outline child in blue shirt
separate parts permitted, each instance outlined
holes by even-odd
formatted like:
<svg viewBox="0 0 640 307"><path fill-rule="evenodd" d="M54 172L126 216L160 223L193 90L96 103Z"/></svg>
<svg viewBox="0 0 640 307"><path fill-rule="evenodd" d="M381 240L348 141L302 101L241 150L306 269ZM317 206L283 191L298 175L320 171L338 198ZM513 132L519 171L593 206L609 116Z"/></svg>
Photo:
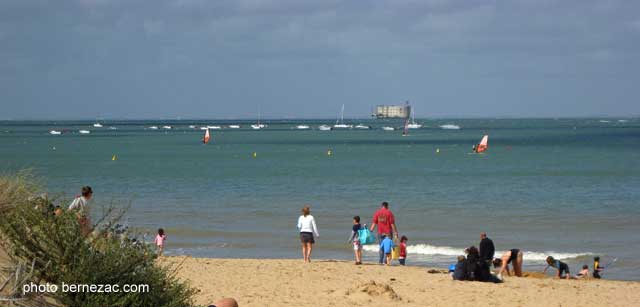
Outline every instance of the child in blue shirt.
<svg viewBox="0 0 640 307"><path fill-rule="evenodd" d="M394 246L394 244L392 240L388 237L384 235L382 235L382 240L380 244L380 249L384 252L386 259L386 265L390 265L391 264L392 250Z"/></svg>

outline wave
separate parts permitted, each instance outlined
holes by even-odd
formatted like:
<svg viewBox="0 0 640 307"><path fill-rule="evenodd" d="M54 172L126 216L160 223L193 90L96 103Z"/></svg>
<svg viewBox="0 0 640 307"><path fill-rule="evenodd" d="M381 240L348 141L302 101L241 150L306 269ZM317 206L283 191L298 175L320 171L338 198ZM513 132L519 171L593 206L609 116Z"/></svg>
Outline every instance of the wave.
<svg viewBox="0 0 640 307"><path fill-rule="evenodd" d="M411 254L426 255L453 256L464 255L464 248L459 248L444 246L437 246L425 244L407 245L407 253ZM564 253L552 251L539 252L537 251L524 251L524 260L545 260L547 256L552 256L556 259L563 259L561 260L571 259L593 255L591 252L577 253ZM377 245L366 245L362 248L366 251L375 252L379 251ZM506 251L496 251L496 257L501 255Z"/></svg>
<svg viewBox="0 0 640 307"><path fill-rule="evenodd" d="M459 130L460 128L460 126L453 124L447 124L439 126L439 127L443 129L454 130Z"/></svg>

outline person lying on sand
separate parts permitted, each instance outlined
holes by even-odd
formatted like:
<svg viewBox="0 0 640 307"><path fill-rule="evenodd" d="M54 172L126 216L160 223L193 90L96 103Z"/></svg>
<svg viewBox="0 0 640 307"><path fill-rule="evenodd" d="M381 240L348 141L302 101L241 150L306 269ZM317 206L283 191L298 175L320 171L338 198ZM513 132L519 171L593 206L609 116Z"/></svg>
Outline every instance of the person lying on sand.
<svg viewBox="0 0 640 307"><path fill-rule="evenodd" d="M523 256L523 252L518 249L511 249L503 254L501 258L494 259L493 263L494 267L501 267L499 272L497 275L499 279L502 279L502 274L505 270L508 276L511 276L509 268L509 264L512 265L515 276L522 277Z"/></svg>
<svg viewBox="0 0 640 307"><path fill-rule="evenodd" d="M555 260L552 256L548 256L546 259L547 265L543 271L543 273L547 273L546 272L549 267L553 267L557 269L557 270L556 278L560 278L559 279L563 278L570 279L572 278L570 273L569 266L565 263L561 261L557 260ZM563 277L563 273L567 273L564 275Z"/></svg>

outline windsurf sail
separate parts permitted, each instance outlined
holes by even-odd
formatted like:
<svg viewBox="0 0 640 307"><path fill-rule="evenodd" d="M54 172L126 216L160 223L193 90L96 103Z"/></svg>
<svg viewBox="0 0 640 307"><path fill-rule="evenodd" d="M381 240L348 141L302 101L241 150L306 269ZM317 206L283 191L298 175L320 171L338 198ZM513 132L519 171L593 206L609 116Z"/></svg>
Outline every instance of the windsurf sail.
<svg viewBox="0 0 640 307"><path fill-rule="evenodd" d="M488 135L484 135L479 144L476 145L476 150L475 148L476 153L480 153L485 152L488 148Z"/></svg>
<svg viewBox="0 0 640 307"><path fill-rule="evenodd" d="M203 144L208 144L208 143L210 139L210 133L208 128L207 128L204 135L202 139Z"/></svg>
<svg viewBox="0 0 640 307"><path fill-rule="evenodd" d="M405 120L403 132L402 134L403 136L407 136L409 133L408 127L409 123L409 118L408 118Z"/></svg>

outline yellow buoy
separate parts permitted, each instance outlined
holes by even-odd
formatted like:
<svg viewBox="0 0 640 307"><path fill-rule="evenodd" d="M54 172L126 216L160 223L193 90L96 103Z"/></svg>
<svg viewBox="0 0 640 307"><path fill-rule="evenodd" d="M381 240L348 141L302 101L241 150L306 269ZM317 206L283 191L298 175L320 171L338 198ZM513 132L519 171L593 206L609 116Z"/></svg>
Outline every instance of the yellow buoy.
<svg viewBox="0 0 640 307"><path fill-rule="evenodd" d="M440 153L440 149L438 148L437 147L436 153Z"/></svg>
<svg viewBox="0 0 640 307"><path fill-rule="evenodd" d="M112 156L112 161L116 161L117 160L117 156L115 155Z"/></svg>
<svg viewBox="0 0 640 307"><path fill-rule="evenodd" d="M332 150L329 149L327 152L328 157L329 156L332 156Z"/></svg>
<svg viewBox="0 0 640 307"><path fill-rule="evenodd" d="M257 156L257 152L253 152L252 156L254 157L252 158L256 158Z"/></svg>

